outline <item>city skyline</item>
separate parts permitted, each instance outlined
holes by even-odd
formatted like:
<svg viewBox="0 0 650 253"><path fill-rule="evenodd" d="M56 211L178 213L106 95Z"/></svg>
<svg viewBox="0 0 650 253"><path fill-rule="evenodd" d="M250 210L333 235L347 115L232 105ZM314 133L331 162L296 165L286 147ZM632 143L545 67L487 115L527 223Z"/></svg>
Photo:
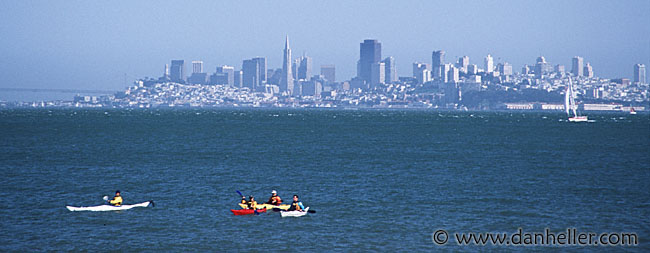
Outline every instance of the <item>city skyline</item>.
<svg viewBox="0 0 650 253"><path fill-rule="evenodd" d="M337 82L356 77L356 66L359 55L358 43L365 39L378 39L382 44L382 56L393 56L398 76L410 76L412 62L430 63L432 50L446 51L446 62L451 63L464 56L469 56L470 63L482 67L485 55L492 54L495 68L498 63L508 62L517 73L525 63L534 68L536 57L543 56L551 65L560 64L570 70L573 56L580 56L593 67L595 75L607 78L634 78L632 69L635 64L650 65L649 37L643 12L650 6L647 1L628 1L619 3L601 2L590 4L580 1L538 3L534 2L460 3L453 2L388 4L384 2L376 2L370 14L358 13L353 10L366 6L361 3L330 3L310 2L293 4L290 17L279 16L280 8L267 3L221 3L199 2L177 6L170 2L161 2L158 7L151 2L129 3L124 2L72 4L54 1L29 4L18 2L3 2L0 10L5 24L0 29L5 36L0 40L1 50L6 59L0 67L0 73L5 77L0 87L112 89L121 89L132 80L147 76L160 77L161 64L169 63L169 59L184 59L188 63L196 60L204 62L203 69L210 73L218 66L227 65L240 70L244 59L264 57L268 68L282 68L282 54L278 54L280 38L289 35L295 55L308 54L312 59L313 73L322 65L336 65ZM251 26L250 17L267 23L261 27ZM393 10L396 17L388 19L378 13ZM431 9L446 9L439 15L429 15ZM520 13L510 15L507 8L516 8ZM178 7L179 15L172 15L171 6ZM185 66L185 77L189 74L189 66ZM227 13L218 11L229 8L233 10ZM451 18L457 16L473 17L464 19ZM227 21L233 25L229 27L222 25ZM126 15L135 12L139 15ZM369 22L374 25L361 25Z"/></svg>

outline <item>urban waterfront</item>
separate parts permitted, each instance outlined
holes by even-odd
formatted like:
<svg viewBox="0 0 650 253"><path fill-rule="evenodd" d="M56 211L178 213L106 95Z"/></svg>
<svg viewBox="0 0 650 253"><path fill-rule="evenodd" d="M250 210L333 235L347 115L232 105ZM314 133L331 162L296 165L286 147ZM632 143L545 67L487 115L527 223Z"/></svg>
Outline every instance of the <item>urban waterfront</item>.
<svg viewBox="0 0 650 253"><path fill-rule="evenodd" d="M562 112L469 112L413 110L266 109L4 109L0 110L0 166L3 176L0 230L4 235L1 251L94 250L140 251L216 251L271 250L346 251L353 249L372 251L394 251L447 249L465 251L506 249L433 244L431 236L438 229L459 232L513 232L520 228L530 231L564 231L568 228L597 232L625 231L638 233L640 245L627 249L648 252L650 197L650 152L650 120L645 114L595 113L589 115L594 123L570 124ZM317 212L301 218L288 219L271 212L257 216L233 216L230 212L240 199L236 189L264 201L275 188L285 200L298 193L303 202ZM117 188L121 190L127 204L155 199L156 207L116 212L69 212L64 205L95 205ZM569 247L570 250L609 251L611 247ZM525 247L526 250L548 251L547 247Z"/></svg>
<svg viewBox="0 0 650 253"><path fill-rule="evenodd" d="M411 75L398 76L395 57L389 56L382 60L382 43L375 39L365 39L359 46L359 57L356 77L342 81L337 81L335 64L322 65L318 75L313 71L312 58L306 55L293 59L288 35L285 39L282 68L269 68L266 57L259 57L243 60L241 71L232 66L220 65L212 75L204 69L204 61L191 61L192 72L189 76L185 69L185 60L172 60L171 65L165 64L162 76L155 78L138 78L123 91L102 95L77 95L68 100L36 101L7 100L0 93L0 107L93 107L116 108L197 107L342 107L365 108L423 108L465 110L564 110L563 98L571 82L575 84L572 89L573 98L579 99L581 110L602 111L643 111L650 107L650 87L646 79L646 64L633 64L633 78L601 78L594 74L594 68L581 56L571 58L572 66L569 72L564 65L548 62L544 56L537 57L534 64L525 64L519 72L513 71L513 66L506 61L498 62L489 53L483 60L483 67L470 63L469 55L447 63L444 50L434 50L431 54L431 63L413 62Z"/></svg>

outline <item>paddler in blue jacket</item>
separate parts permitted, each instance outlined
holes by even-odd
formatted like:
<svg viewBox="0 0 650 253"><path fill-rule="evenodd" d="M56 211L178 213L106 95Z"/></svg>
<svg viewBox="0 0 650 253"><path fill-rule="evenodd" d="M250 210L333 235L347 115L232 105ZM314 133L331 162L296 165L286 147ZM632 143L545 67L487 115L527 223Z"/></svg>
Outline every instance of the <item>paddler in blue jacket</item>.
<svg viewBox="0 0 650 253"><path fill-rule="evenodd" d="M121 206L123 199L122 198L119 190L118 189L115 193L115 194L114 198L109 201L110 204L116 206Z"/></svg>
<svg viewBox="0 0 650 253"><path fill-rule="evenodd" d="M299 201L299 199L298 195L293 195L293 201L291 205L287 211L303 211L305 208L302 203L302 202Z"/></svg>

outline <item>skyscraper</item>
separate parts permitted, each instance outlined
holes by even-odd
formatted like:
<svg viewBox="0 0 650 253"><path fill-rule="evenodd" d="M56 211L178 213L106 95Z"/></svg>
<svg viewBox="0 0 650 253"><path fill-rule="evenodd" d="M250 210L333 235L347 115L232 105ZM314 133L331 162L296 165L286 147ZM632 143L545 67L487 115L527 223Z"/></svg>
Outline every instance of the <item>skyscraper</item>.
<svg viewBox="0 0 650 253"><path fill-rule="evenodd" d="M192 73L188 81L193 84L205 84L207 81L207 73L203 73L203 62L201 61L192 61Z"/></svg>
<svg viewBox="0 0 650 253"><path fill-rule="evenodd" d="M329 82L336 82L335 73L335 65L321 65L321 75L324 76L325 80Z"/></svg>
<svg viewBox="0 0 650 253"><path fill-rule="evenodd" d="M216 67L216 72L215 74L211 76L210 81L211 84L215 84L224 85L234 86L235 85L234 78L234 67L225 65L221 66Z"/></svg>
<svg viewBox="0 0 650 253"><path fill-rule="evenodd" d="M453 65L454 64L449 63L447 64L445 64L441 65L440 70L441 68L441 74L440 81L444 83L450 82L449 81L449 71Z"/></svg>
<svg viewBox="0 0 650 253"><path fill-rule="evenodd" d="M449 82L454 83L456 83L460 81L459 74L459 68L457 68L450 64L450 67L448 72L448 76Z"/></svg>
<svg viewBox="0 0 650 253"><path fill-rule="evenodd" d="M422 84L428 82L431 76L430 71L430 65L423 63L419 62L415 62L414 64L413 62L413 76L416 80L418 84Z"/></svg>
<svg viewBox="0 0 650 253"><path fill-rule="evenodd" d="M242 70L237 70L235 71L234 72L234 87L236 87L241 88L243 83L242 84L243 75Z"/></svg>
<svg viewBox="0 0 650 253"><path fill-rule="evenodd" d="M247 60L243 60L242 71L242 79L243 87L248 87L256 91L262 91L263 89L267 72L266 71L266 59L263 57L257 57Z"/></svg>
<svg viewBox="0 0 650 253"><path fill-rule="evenodd" d="M297 79L300 79L309 80L311 76L312 70L312 58L304 55L303 56L299 58L299 64L297 69L298 71L297 75Z"/></svg>
<svg viewBox="0 0 650 253"><path fill-rule="evenodd" d="M500 72L501 75L508 76L513 74L513 72L512 65L506 62L502 63L497 64L497 71Z"/></svg>
<svg viewBox="0 0 650 253"><path fill-rule="evenodd" d="M469 56L463 56L458 59L458 62L457 67L458 67L460 72L462 72L466 73L469 65Z"/></svg>
<svg viewBox="0 0 650 253"><path fill-rule="evenodd" d="M634 81L635 83L644 84L646 83L646 66L643 64L635 64L634 67Z"/></svg>
<svg viewBox="0 0 650 253"><path fill-rule="evenodd" d="M572 72L575 77L583 76L583 58L578 56L574 56L572 60Z"/></svg>
<svg viewBox="0 0 650 253"><path fill-rule="evenodd" d="M441 50L437 50L439 51L433 51L432 56L432 67L433 75L435 78L439 78L442 76L441 67L444 63L445 51Z"/></svg>
<svg viewBox="0 0 650 253"><path fill-rule="evenodd" d="M368 39L361 43L360 44L360 57L357 76L362 80L368 83L372 82L371 81L371 75L372 65L377 62L381 61L381 44L376 40L372 39Z"/></svg>
<svg viewBox="0 0 650 253"><path fill-rule="evenodd" d="M385 64L385 83L392 83L397 81L398 80L394 57L390 56L381 61Z"/></svg>
<svg viewBox="0 0 650 253"><path fill-rule="evenodd" d="M375 87L376 85L385 83L385 63L383 62L377 62L372 64L371 69L371 74L370 87Z"/></svg>
<svg viewBox="0 0 650 253"><path fill-rule="evenodd" d="M183 83L185 78L184 64L184 60L172 60L171 63L171 70L170 77L173 82Z"/></svg>
<svg viewBox="0 0 650 253"><path fill-rule="evenodd" d="M243 61L242 68L242 83L243 87L247 87L253 89L251 90L256 90L260 81L260 68L257 60L252 59L248 59Z"/></svg>
<svg viewBox="0 0 650 253"><path fill-rule="evenodd" d="M283 65L282 70L283 72L280 81L280 92L287 92L290 94L292 94L294 87L291 62L292 61L291 54L291 50L289 46L288 34L286 37L283 58Z"/></svg>
<svg viewBox="0 0 650 253"><path fill-rule="evenodd" d="M488 73L492 73L494 69L494 66L493 57L489 54L485 57L484 62L485 72Z"/></svg>
<svg viewBox="0 0 650 253"><path fill-rule="evenodd" d="M503 65L503 67L502 74L508 76L513 75L513 68L511 64L507 62L506 61Z"/></svg>
<svg viewBox="0 0 650 253"><path fill-rule="evenodd" d="M203 73L203 61L192 61L192 73Z"/></svg>
<svg viewBox="0 0 650 253"><path fill-rule="evenodd" d="M467 69L467 73L472 75L476 75L478 72L478 66L474 64L469 64L471 65L468 65Z"/></svg>
<svg viewBox="0 0 650 253"><path fill-rule="evenodd" d="M265 57L257 57L252 59L252 60L256 61L259 67L259 72L260 77L257 85L260 86L262 86L267 80L267 62Z"/></svg>
<svg viewBox="0 0 650 253"><path fill-rule="evenodd" d="M584 68L583 70L583 74L585 77L592 78L594 74L593 73L593 69L591 65L589 64L591 63L587 63Z"/></svg>

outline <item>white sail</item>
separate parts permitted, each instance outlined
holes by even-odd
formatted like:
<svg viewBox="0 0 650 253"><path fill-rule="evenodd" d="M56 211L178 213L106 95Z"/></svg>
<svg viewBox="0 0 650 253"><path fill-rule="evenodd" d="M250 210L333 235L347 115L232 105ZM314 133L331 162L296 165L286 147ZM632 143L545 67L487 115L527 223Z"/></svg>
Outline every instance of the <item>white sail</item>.
<svg viewBox="0 0 650 253"><path fill-rule="evenodd" d="M569 122L587 122L588 120L587 116L578 116L577 111L577 106L575 102L575 97L576 95L573 89L571 78L569 76L569 85L568 85L565 97L565 104L567 115L569 118ZM569 112L569 109L570 107L573 112L573 116L572 118Z"/></svg>
<svg viewBox="0 0 650 253"><path fill-rule="evenodd" d="M570 97L571 93L570 90L570 86L567 86L567 88L565 92L565 108L568 118L570 115L570 111L569 113L570 107Z"/></svg>
<svg viewBox="0 0 650 253"><path fill-rule="evenodd" d="M566 110L567 110L567 115L570 116L569 114L569 110L568 108L570 108L573 112L574 117L578 117L576 109L577 107L575 103L575 92L573 91L573 87L571 78L569 76L569 86L568 84L566 99L568 99L568 106Z"/></svg>

